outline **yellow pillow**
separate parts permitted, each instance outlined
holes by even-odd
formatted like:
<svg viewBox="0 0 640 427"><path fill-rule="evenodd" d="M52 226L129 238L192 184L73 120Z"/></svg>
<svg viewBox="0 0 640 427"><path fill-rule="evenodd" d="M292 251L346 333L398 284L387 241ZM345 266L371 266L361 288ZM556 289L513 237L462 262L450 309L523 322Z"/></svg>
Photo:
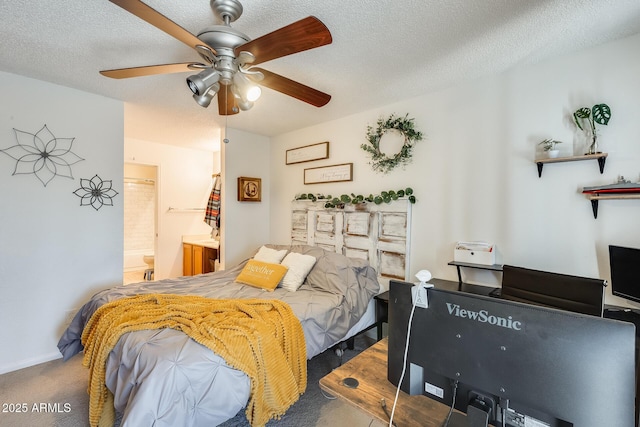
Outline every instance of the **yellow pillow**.
<svg viewBox="0 0 640 427"><path fill-rule="evenodd" d="M288 270L286 266L258 261L251 259L247 263L241 272L236 278L236 282L245 284L271 291L275 289Z"/></svg>

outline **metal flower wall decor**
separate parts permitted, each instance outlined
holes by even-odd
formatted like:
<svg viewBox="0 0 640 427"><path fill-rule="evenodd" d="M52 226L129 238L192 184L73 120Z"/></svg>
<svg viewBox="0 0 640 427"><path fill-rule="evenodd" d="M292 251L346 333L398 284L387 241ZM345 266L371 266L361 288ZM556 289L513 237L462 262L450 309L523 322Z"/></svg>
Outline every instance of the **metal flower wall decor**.
<svg viewBox="0 0 640 427"><path fill-rule="evenodd" d="M90 180L81 178L80 181L81 187L74 191L74 194L81 198L80 206L92 206L97 211L104 205L113 206L113 198L119 193L112 188L112 180L102 180L97 174Z"/></svg>
<svg viewBox="0 0 640 427"><path fill-rule="evenodd" d="M57 176L61 176L73 179L71 165L84 160L71 151L73 143L75 138L56 138L45 124L36 134L14 129L17 144L1 151L17 161L12 175L23 174L34 174L41 183L46 187L49 182Z"/></svg>

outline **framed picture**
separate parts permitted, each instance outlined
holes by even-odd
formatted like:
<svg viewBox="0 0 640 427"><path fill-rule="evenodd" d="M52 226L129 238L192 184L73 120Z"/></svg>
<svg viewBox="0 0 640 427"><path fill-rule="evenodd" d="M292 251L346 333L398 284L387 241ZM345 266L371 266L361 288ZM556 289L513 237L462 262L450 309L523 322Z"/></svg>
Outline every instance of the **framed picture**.
<svg viewBox="0 0 640 427"><path fill-rule="evenodd" d="M287 165L323 159L329 158L329 142L320 142L322 143L313 144L292 149L286 150L286 163Z"/></svg>
<svg viewBox="0 0 640 427"><path fill-rule="evenodd" d="M237 177L238 195L238 201L242 201L261 202L261 178L245 177Z"/></svg>
<svg viewBox="0 0 640 427"><path fill-rule="evenodd" d="M304 169L304 184L314 184L331 182L352 181L353 179L353 163L347 163L343 164L340 164L320 167Z"/></svg>

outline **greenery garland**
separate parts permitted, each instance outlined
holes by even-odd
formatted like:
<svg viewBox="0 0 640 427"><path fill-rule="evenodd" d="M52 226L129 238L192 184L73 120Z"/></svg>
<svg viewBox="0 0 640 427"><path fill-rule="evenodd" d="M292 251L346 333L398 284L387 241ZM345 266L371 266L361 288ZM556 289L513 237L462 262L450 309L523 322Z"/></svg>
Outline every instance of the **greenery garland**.
<svg viewBox="0 0 640 427"><path fill-rule="evenodd" d="M385 120L381 118L377 121L377 129L368 125L366 137L367 143L360 145L362 149L372 156L370 163L374 171L387 173L399 165L405 165L411 161L412 151L416 141L422 140L422 133L415 130L414 125L413 118L409 119L408 114L401 118L393 114ZM403 146L399 152L392 156L388 156L380 151L379 143L383 135L390 130L395 130L401 133L404 138Z"/></svg>
<svg viewBox="0 0 640 427"><path fill-rule="evenodd" d="M370 194L369 196L357 195L351 193L350 195L344 194L339 197L332 197L331 195L327 195L307 193L300 194L295 197L296 200L325 201L324 208L344 208L346 204L353 204L355 205L368 202L374 203L378 205L382 203L389 203L400 198L407 197L410 203L414 204L416 201L412 188L408 187L408 188L397 190L382 191L381 193L376 195Z"/></svg>

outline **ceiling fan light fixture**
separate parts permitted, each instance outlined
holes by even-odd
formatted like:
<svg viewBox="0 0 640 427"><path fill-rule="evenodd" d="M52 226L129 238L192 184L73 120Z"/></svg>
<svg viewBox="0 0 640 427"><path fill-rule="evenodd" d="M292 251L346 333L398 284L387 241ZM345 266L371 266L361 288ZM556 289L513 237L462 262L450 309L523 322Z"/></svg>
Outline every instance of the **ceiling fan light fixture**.
<svg viewBox="0 0 640 427"><path fill-rule="evenodd" d="M236 95L243 101L252 103L260 97L261 93L261 89L257 86L252 83L250 79L241 71L237 71L233 78L233 90Z"/></svg>
<svg viewBox="0 0 640 427"><path fill-rule="evenodd" d="M194 95L201 96L205 95L210 88L219 81L220 75L216 69L212 68L208 68L195 75L189 76L186 80L189 88Z"/></svg>
<svg viewBox="0 0 640 427"><path fill-rule="evenodd" d="M261 94L261 88L257 86L253 85L249 85L246 91L246 97L248 101L253 102L254 102L260 98Z"/></svg>
<svg viewBox="0 0 640 427"><path fill-rule="evenodd" d="M217 83L214 83L204 94L200 95L194 94L193 97L198 104L204 108L207 108L210 104L212 100L219 90L221 86Z"/></svg>
<svg viewBox="0 0 640 427"><path fill-rule="evenodd" d="M239 100L237 103L237 104L241 111L246 111L252 108L254 104L254 103L250 101Z"/></svg>

